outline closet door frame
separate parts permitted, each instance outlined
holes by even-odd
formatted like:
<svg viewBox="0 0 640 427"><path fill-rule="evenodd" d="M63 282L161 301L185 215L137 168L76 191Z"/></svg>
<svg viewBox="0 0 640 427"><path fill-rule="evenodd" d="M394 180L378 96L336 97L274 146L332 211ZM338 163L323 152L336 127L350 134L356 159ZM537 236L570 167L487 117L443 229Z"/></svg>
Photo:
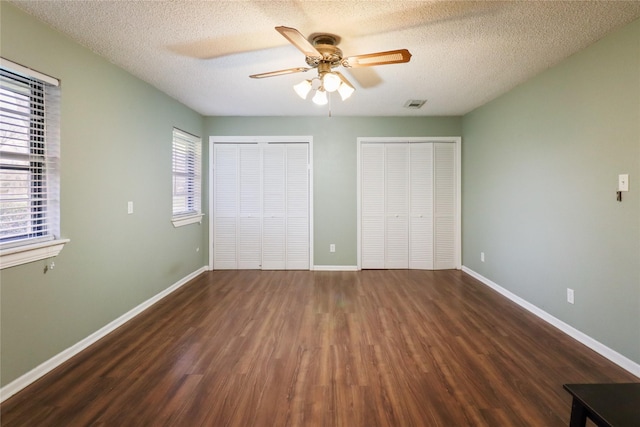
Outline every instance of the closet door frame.
<svg viewBox="0 0 640 427"><path fill-rule="evenodd" d="M451 143L455 144L455 162L456 174L455 178L456 198L455 227L455 261L456 269L461 269L461 207L461 137L358 137L356 142L357 144L357 269L362 270L362 223L362 211L361 152L362 144L369 143Z"/></svg>
<svg viewBox="0 0 640 427"><path fill-rule="evenodd" d="M214 173L213 169L214 161L214 144L241 144L245 143L252 144L279 143L304 143L308 144L308 178L309 190L308 194L309 200L309 263L310 269L312 269L314 256L314 245L313 196L313 136L307 135L302 136L209 136L208 171L208 212L209 218L208 225L209 229L208 236L208 269L213 271L214 265L214 253L213 249L214 237Z"/></svg>

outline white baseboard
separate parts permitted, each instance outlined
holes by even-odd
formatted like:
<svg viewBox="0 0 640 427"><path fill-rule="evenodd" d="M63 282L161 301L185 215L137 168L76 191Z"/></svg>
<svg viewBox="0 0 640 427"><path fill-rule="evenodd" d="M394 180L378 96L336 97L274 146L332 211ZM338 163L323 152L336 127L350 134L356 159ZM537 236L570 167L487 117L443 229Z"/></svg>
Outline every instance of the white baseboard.
<svg viewBox="0 0 640 427"><path fill-rule="evenodd" d="M314 265L311 270L318 271L358 271L358 270L357 266L349 265Z"/></svg>
<svg viewBox="0 0 640 427"><path fill-rule="evenodd" d="M140 304L74 345L64 350L38 366L0 389L0 402L2 402L48 373L99 340L138 315L191 280L207 270L207 267L203 267L190 274L156 295Z"/></svg>
<svg viewBox="0 0 640 427"><path fill-rule="evenodd" d="M521 298L467 267L463 266L462 271L468 274L540 318L578 341L611 361L636 376L640 377L640 365L575 328L551 315L543 310Z"/></svg>

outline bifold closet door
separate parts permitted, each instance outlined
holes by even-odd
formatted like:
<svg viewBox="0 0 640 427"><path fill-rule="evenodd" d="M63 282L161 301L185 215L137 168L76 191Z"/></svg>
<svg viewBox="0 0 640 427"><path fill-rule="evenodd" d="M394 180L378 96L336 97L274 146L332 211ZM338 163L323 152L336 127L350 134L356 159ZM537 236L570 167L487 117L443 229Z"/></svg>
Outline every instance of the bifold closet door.
<svg viewBox="0 0 640 427"><path fill-rule="evenodd" d="M410 199L409 204L410 208L409 223L409 269L424 269L429 270L434 269L434 260L433 248L434 244L433 215L434 206L433 177L434 170L433 163L433 143L411 143L410 148Z"/></svg>
<svg viewBox="0 0 640 427"><path fill-rule="evenodd" d="M360 148L361 230L361 267L365 269L387 268L392 269L455 269L455 238L456 192L455 143L412 142L408 143L388 143L363 143Z"/></svg>
<svg viewBox="0 0 640 427"><path fill-rule="evenodd" d="M263 182L262 186L263 206L263 229L262 240L263 256L262 269L286 269L286 220L285 215L286 191L286 154L284 145L267 144L263 149Z"/></svg>
<svg viewBox="0 0 640 427"><path fill-rule="evenodd" d="M365 269L378 269L385 268L385 154L385 144L361 144L361 151L361 267Z"/></svg>
<svg viewBox="0 0 640 427"><path fill-rule="evenodd" d="M234 145L214 145L214 183L214 240L213 244L214 256L214 266L218 269L237 269L238 223L238 147Z"/></svg>
<svg viewBox="0 0 640 427"><path fill-rule="evenodd" d="M456 233L455 224L457 199L456 194L455 144L447 143L434 143L434 258L434 269L456 269Z"/></svg>
<svg viewBox="0 0 640 427"><path fill-rule="evenodd" d="M275 269L309 269L309 195L308 144L267 144L263 150L263 234L262 238L263 256L262 269L268 270Z"/></svg>
<svg viewBox="0 0 640 427"><path fill-rule="evenodd" d="M308 144L214 144L214 269L309 269L309 193Z"/></svg>
<svg viewBox="0 0 640 427"><path fill-rule="evenodd" d="M261 237L262 223L260 203L260 187L261 179L260 172L261 154L258 146L253 144L238 145L239 164L238 207L238 214L239 228L238 232L237 269L260 269L262 257Z"/></svg>
<svg viewBox="0 0 640 427"><path fill-rule="evenodd" d="M385 231L385 257L384 268L391 269L405 269L409 267L409 175L409 144L402 143L385 144Z"/></svg>
<svg viewBox="0 0 640 427"><path fill-rule="evenodd" d="M221 144L214 146L215 153L214 178L214 265L216 269L259 269L261 264L261 245L260 172L260 152L257 144Z"/></svg>
<svg viewBox="0 0 640 427"><path fill-rule="evenodd" d="M293 270L308 270L310 266L310 212L309 207L310 203L309 196L309 144L285 144L286 150L286 269Z"/></svg>

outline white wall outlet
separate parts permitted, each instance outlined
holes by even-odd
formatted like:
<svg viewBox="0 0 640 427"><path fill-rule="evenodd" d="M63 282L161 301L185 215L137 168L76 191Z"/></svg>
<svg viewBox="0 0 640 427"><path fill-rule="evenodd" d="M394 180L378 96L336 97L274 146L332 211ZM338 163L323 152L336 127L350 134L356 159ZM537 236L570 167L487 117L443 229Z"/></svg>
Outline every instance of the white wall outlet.
<svg viewBox="0 0 640 427"><path fill-rule="evenodd" d="M567 302L571 304L574 304L574 290L569 288L567 288Z"/></svg>
<svg viewBox="0 0 640 427"><path fill-rule="evenodd" d="M336 249L335 244L330 244L329 252L330 251L332 253L334 253Z"/></svg>
<svg viewBox="0 0 640 427"><path fill-rule="evenodd" d="M480 258L481 262L485 262L485 256L484 252L481 252L480 254Z"/></svg>
<svg viewBox="0 0 640 427"><path fill-rule="evenodd" d="M127 206L127 212L128 214L132 214L133 212L133 201L128 201Z"/></svg>

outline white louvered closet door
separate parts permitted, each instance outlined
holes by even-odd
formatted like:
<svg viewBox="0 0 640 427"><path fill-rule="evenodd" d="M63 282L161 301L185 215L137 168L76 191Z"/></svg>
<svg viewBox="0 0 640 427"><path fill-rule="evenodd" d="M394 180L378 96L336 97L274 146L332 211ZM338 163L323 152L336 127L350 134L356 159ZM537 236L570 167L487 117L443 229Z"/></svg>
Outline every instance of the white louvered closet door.
<svg viewBox="0 0 640 427"><path fill-rule="evenodd" d="M434 187L435 191L434 222L434 269L456 269L456 253L455 249L456 233L455 229L456 207L456 191L455 144L447 143L434 143Z"/></svg>
<svg viewBox="0 0 640 427"><path fill-rule="evenodd" d="M361 268L366 269L378 268L397 269L407 268L416 269L456 269L456 145L452 143L411 142L407 143L364 143L360 146L361 176L361 226Z"/></svg>
<svg viewBox="0 0 640 427"><path fill-rule="evenodd" d="M214 268L219 269L237 269L237 251L238 243L237 239L238 227L238 147L234 145L214 145L214 214L214 240L213 244L214 256Z"/></svg>
<svg viewBox="0 0 640 427"><path fill-rule="evenodd" d="M409 249L409 268L430 270L434 268L433 257L433 211L434 207L433 200L433 143L411 143L410 148L410 176L409 180L410 190Z"/></svg>
<svg viewBox="0 0 640 427"><path fill-rule="evenodd" d="M385 144L385 147L385 247L385 269L405 269L409 267L409 223L408 219L409 207L409 144L403 143Z"/></svg>
<svg viewBox="0 0 640 427"><path fill-rule="evenodd" d="M310 243L309 232L309 191L308 144L286 144L286 263L286 269L309 270L309 260Z"/></svg>
<svg viewBox="0 0 640 427"><path fill-rule="evenodd" d="M261 236L262 222L260 201L261 181L261 153L257 144L243 144L238 146L239 161L238 214L239 228L238 232L237 269L260 269L262 260Z"/></svg>
<svg viewBox="0 0 640 427"><path fill-rule="evenodd" d="M385 179L384 154L385 144L361 144L361 267L365 269L378 269L385 268Z"/></svg>
<svg viewBox="0 0 640 427"><path fill-rule="evenodd" d="M310 269L310 200L309 143L253 143L225 144L214 144L214 227L214 269Z"/></svg>
<svg viewBox="0 0 640 427"><path fill-rule="evenodd" d="M262 269L269 270L284 270L286 266L286 220L285 216L286 208L286 153L284 144L268 144L263 147L263 183L262 187L263 209L262 260Z"/></svg>

